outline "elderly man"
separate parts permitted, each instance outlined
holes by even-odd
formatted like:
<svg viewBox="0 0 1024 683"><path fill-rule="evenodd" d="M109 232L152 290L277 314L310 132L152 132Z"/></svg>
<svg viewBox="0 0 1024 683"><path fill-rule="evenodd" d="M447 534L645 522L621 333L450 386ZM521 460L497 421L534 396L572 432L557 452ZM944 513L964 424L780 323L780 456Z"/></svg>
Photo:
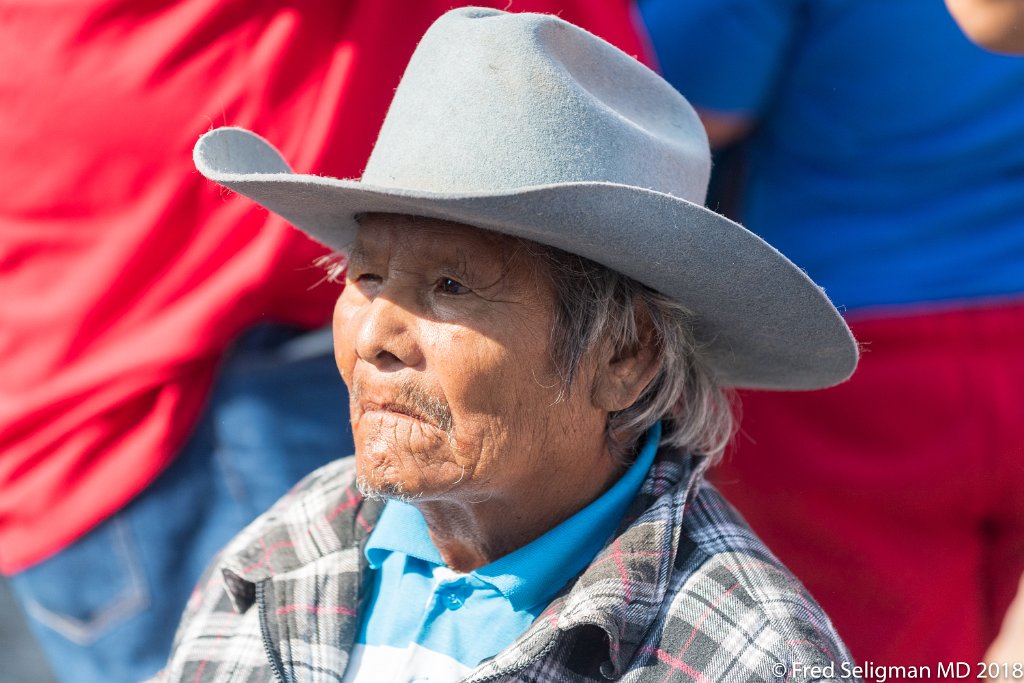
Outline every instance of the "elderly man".
<svg viewBox="0 0 1024 683"><path fill-rule="evenodd" d="M860 674L820 608L701 477L733 431L726 387L815 388L845 380L856 364L856 347L846 326L820 290L780 254L739 226L702 207L710 165L707 141L695 112L664 81L618 49L555 17L463 8L447 14L428 31L407 69L364 175L359 181L296 175L266 141L238 128L213 130L201 139L194 154L201 173L278 213L345 256L331 267L348 282L333 317L338 367L350 390L356 456L315 472L225 549L191 600L164 681L484 681L857 679Z"/></svg>

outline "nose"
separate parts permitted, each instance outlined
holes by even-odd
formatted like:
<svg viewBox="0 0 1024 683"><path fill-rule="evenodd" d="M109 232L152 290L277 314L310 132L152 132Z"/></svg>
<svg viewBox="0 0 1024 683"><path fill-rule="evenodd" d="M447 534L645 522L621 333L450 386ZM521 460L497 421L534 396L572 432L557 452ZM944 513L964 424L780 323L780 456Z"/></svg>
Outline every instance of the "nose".
<svg viewBox="0 0 1024 683"><path fill-rule="evenodd" d="M417 340L415 315L397 303L383 296L377 296L360 308L355 320L355 350L358 358L373 365L382 371L397 370L407 367L417 367L422 361L421 351Z"/></svg>

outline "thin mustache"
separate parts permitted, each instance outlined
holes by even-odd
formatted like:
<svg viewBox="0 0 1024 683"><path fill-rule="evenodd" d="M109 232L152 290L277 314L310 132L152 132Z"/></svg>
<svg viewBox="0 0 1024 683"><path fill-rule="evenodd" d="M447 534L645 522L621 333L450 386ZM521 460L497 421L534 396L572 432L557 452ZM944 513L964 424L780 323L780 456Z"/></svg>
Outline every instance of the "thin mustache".
<svg viewBox="0 0 1024 683"><path fill-rule="evenodd" d="M383 409L406 414L435 426L450 435L454 425L453 415L449 406L443 398L436 397L413 384L406 382L399 385L393 399L383 400L373 400ZM364 381L357 379L353 383L351 395L353 401L362 402L368 388Z"/></svg>

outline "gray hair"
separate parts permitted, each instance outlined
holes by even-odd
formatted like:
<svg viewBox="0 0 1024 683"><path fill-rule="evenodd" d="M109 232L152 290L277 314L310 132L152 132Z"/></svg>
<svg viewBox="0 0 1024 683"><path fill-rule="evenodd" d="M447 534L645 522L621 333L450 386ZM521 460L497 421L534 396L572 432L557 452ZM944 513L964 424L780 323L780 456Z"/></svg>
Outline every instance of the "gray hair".
<svg viewBox="0 0 1024 683"><path fill-rule="evenodd" d="M632 406L609 414L605 435L611 452L619 458L628 457L643 434L660 420L663 424L662 443L715 461L720 458L735 430L732 395L721 386L705 360L693 331L693 316L682 304L624 275L583 257L551 247L533 244L527 247L545 262L555 293L555 317L550 339L552 361L561 378L563 394L572 383L585 356L602 343L610 343L614 352L619 353L652 341L644 338L644 325L648 326L656 348L659 370Z"/></svg>

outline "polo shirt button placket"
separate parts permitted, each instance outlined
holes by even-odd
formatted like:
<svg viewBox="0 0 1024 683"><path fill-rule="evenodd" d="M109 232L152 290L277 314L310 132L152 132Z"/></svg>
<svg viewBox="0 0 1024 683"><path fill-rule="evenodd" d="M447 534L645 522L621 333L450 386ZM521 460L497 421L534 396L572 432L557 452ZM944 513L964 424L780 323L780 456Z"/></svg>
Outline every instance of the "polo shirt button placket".
<svg viewBox="0 0 1024 683"><path fill-rule="evenodd" d="M457 588L449 588L444 595L444 603L447 609L452 610L456 610L462 607L464 603L463 599L458 595Z"/></svg>
<svg viewBox="0 0 1024 683"><path fill-rule="evenodd" d="M443 601L447 610L457 610L464 606L466 600L473 591L473 587L463 578L441 587Z"/></svg>

